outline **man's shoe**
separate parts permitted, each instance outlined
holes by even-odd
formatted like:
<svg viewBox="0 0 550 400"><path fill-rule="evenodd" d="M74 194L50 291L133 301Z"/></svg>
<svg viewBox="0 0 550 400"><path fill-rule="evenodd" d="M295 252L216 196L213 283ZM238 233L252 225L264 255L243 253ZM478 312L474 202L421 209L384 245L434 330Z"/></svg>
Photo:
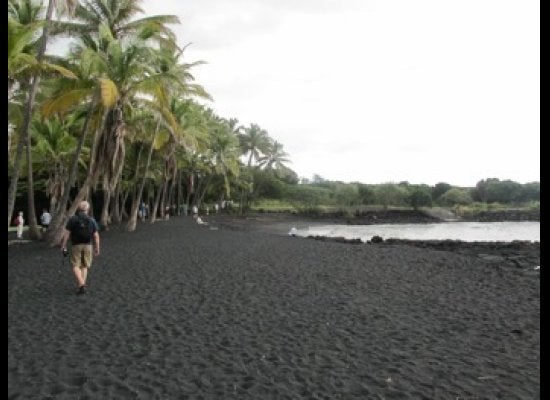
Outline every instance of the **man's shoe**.
<svg viewBox="0 0 550 400"><path fill-rule="evenodd" d="M77 292L77 295L82 295L86 293L86 291L85 286L80 286Z"/></svg>

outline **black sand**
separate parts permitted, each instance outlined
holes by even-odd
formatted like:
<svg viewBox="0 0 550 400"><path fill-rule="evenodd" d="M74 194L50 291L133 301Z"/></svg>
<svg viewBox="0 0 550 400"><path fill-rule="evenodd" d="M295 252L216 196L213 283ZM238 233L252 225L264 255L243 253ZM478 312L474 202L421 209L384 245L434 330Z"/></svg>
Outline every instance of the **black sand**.
<svg viewBox="0 0 550 400"><path fill-rule="evenodd" d="M458 399L540 399L540 284L538 271L458 252L400 244L360 245L295 238L254 230L226 228L211 218L209 227L195 225L189 216L151 224L141 224L135 233L102 232L102 254L91 269L89 294L75 296L75 285L66 259L63 266L60 251L40 243L14 244L8 247L8 399Z"/></svg>

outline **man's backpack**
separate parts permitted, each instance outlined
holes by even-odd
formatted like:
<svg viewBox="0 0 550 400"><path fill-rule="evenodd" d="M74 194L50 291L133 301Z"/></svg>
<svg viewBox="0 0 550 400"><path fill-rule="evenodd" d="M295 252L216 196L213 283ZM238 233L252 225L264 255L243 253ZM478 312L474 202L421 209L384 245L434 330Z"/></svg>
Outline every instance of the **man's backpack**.
<svg viewBox="0 0 550 400"><path fill-rule="evenodd" d="M78 215L75 223L71 232L72 237L71 238L73 242L78 243L89 243L92 238L92 220L88 216L82 215Z"/></svg>

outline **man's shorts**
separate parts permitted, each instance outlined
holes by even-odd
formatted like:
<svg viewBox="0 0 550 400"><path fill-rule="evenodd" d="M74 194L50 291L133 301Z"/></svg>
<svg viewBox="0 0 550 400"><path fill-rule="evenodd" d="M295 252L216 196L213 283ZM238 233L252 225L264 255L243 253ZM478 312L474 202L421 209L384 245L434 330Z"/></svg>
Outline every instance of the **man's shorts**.
<svg viewBox="0 0 550 400"><path fill-rule="evenodd" d="M71 259L72 267L87 268L91 267L92 261L92 244L78 244L72 246Z"/></svg>

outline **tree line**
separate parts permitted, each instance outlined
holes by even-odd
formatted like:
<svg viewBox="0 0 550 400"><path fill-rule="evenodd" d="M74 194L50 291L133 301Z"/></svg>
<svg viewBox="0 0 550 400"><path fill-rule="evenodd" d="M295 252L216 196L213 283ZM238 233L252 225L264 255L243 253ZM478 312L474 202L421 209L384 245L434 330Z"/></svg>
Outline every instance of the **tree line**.
<svg viewBox="0 0 550 400"><path fill-rule="evenodd" d="M358 182L347 183L326 180L317 175L310 180L304 179L277 179L277 174L267 171L258 171L257 186L254 192L254 200L259 203L267 199L276 199L283 203L287 203L299 209L308 207L325 206L341 207L360 206L405 207L414 208L439 206L444 207L471 206L477 204L496 204L510 208L517 207L540 207L540 182L535 182L522 184L509 180L500 180L496 178L481 179L474 187L461 187L442 182L436 184L432 186L425 184L411 184L405 181L397 183L367 184Z"/></svg>
<svg viewBox="0 0 550 400"><path fill-rule="evenodd" d="M8 227L13 216L16 200L26 199L30 238L39 238L35 200L47 196L53 219L45 238L53 244L59 240L67 216L73 213L80 199L92 200L99 224L106 230L113 223L125 222L128 232L136 229L139 203L149 204L153 223L175 204L199 205L207 198L222 201L238 194L245 206L253 184L252 168L286 171L287 154L279 143L257 124L242 127L237 120L220 117L199 101L212 99L206 90L193 78L192 70L204 61L186 61L184 48L179 47L170 25L180 23L176 15L143 16L139 0L91 0L84 2L73 0L49 0L46 7L34 0L8 0L8 157L9 177L8 200ZM66 55L56 56L46 53L50 41L59 37L70 38Z"/></svg>

